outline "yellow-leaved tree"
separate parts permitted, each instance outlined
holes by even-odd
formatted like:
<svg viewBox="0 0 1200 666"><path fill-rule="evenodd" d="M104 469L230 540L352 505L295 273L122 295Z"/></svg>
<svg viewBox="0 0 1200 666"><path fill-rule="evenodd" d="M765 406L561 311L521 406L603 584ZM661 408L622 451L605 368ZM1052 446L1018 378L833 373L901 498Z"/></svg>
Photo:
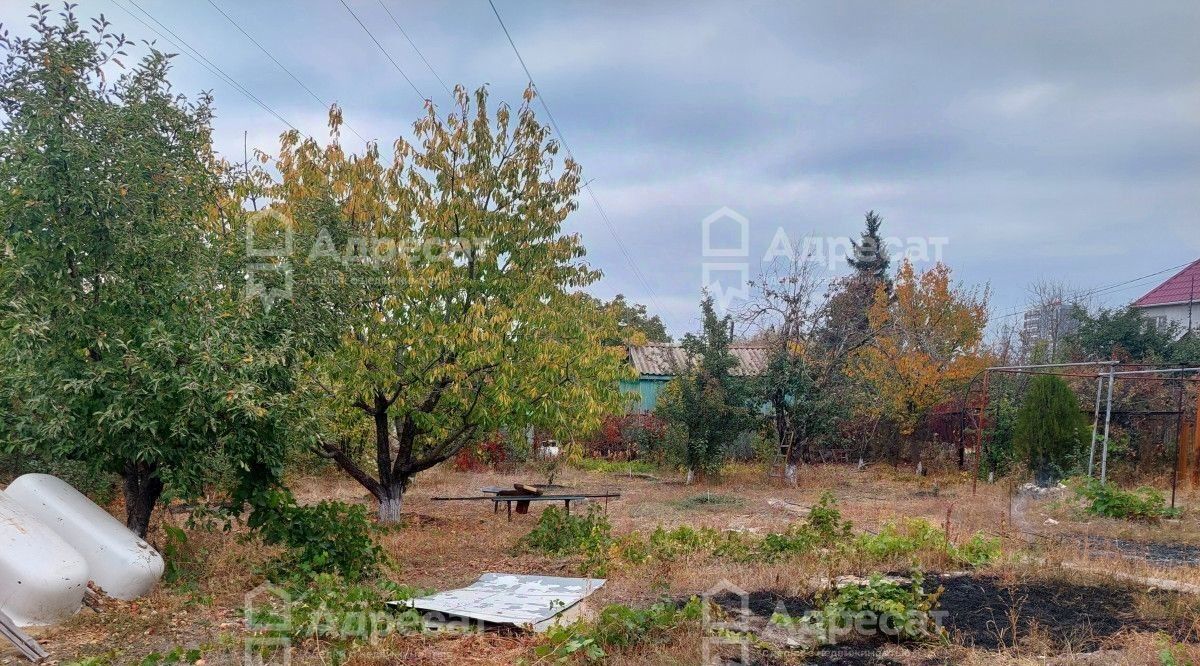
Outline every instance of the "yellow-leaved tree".
<svg viewBox="0 0 1200 666"><path fill-rule="evenodd" d="M966 288L952 281L950 268L940 262L930 269L919 274L907 259L899 269L891 297L881 286L868 315L873 341L859 350L851 360L850 373L875 393L875 399L868 402L875 416L889 419L896 424L903 439L911 437L922 419L932 408L950 398L988 364L982 338L987 321L988 290Z"/></svg>
<svg viewBox="0 0 1200 666"><path fill-rule="evenodd" d="M518 109L503 105L490 112L485 88L470 95L460 87L448 114L432 108L414 125L414 140L397 139L390 163L372 143L360 154L347 153L337 141L340 113L330 113L334 140L325 147L294 132L285 134L276 164L281 178L269 192L274 217L259 225L279 236L279 217L291 247L274 307L291 308L311 350L301 375L314 412L315 449L364 486L378 500L380 521L398 521L402 496L414 475L448 459L473 441L502 427L583 430L597 427L603 415L619 409L618 381L625 373L621 351L601 344L616 335L616 318L579 290L600 277L585 261L579 236L562 233L562 223L575 208L581 170L571 159L558 160L558 146L531 110L532 90Z"/></svg>

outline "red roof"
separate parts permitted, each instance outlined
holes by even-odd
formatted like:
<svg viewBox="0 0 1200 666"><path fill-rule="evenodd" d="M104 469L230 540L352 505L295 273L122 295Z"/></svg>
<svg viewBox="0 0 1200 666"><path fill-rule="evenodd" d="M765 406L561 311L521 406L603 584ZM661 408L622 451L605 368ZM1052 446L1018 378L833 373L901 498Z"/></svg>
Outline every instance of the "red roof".
<svg viewBox="0 0 1200 666"><path fill-rule="evenodd" d="M1193 298L1200 297L1200 260L1197 260L1177 274L1152 290L1133 303L1133 307L1146 307L1150 306L1192 302Z"/></svg>

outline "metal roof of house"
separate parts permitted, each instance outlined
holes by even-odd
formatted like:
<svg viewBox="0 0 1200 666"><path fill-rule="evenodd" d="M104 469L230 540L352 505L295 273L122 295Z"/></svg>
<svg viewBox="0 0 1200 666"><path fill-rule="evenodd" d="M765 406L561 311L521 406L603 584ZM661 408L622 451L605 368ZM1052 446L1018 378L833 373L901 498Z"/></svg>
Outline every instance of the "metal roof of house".
<svg viewBox="0 0 1200 666"><path fill-rule="evenodd" d="M673 344L657 343L651 343L644 345L631 345L627 347L630 361L640 375L658 375L673 376L678 374L689 366L687 354L681 346ZM729 350L739 362L731 374L739 376L753 376L763 373L769 362L769 348L759 345L732 345Z"/></svg>
<svg viewBox="0 0 1200 666"><path fill-rule="evenodd" d="M1133 307L1148 307L1152 306L1194 302L1200 297L1200 260L1197 260L1177 274L1153 289L1133 303Z"/></svg>

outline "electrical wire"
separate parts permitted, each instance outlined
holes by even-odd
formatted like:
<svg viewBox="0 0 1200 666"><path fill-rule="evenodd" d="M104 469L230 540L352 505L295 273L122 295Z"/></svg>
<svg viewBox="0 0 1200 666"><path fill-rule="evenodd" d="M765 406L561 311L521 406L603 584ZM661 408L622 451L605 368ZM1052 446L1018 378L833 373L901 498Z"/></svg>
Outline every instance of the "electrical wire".
<svg viewBox="0 0 1200 666"><path fill-rule="evenodd" d="M435 69L387 7L383 0L378 0L381 7L418 56L449 95L453 98L454 94L452 90L438 74Z"/></svg>
<svg viewBox="0 0 1200 666"><path fill-rule="evenodd" d="M619 234L589 182L584 182L583 186L592 201L613 238L620 252L626 260L632 272L648 295L655 309L660 312L664 311L658 302L653 289L639 268L621 239ZM545 98L536 84L530 70L500 14L493 0L487 0L502 30L527 77L531 86L537 93L537 97L568 156L573 161L577 161L560 127L552 113Z"/></svg>
<svg viewBox="0 0 1200 666"><path fill-rule="evenodd" d="M164 34L115 0L109 0L115 5L166 41L170 43L215 75L231 85L252 101L290 128L296 131L300 130L264 101L243 86L169 28L163 24L134 0L127 0L132 5L169 33L174 39Z"/></svg>
<svg viewBox="0 0 1200 666"><path fill-rule="evenodd" d="M1071 295L1071 299L1078 299L1090 296L1103 295L1120 291L1122 287L1128 288L1135 283L1186 267L1196 262L1190 261L1179 265L1170 267L1139 277L1077 293ZM1021 315L1039 309L1036 307L1030 307L999 315L998 320Z"/></svg>
<svg viewBox="0 0 1200 666"><path fill-rule="evenodd" d="M328 111L333 103L323 99L318 95L258 41L239 23L219 6L214 0L208 0L208 3L240 32L255 46L284 72L324 109ZM369 142L358 131L348 123L343 124L364 143Z"/></svg>
<svg viewBox="0 0 1200 666"><path fill-rule="evenodd" d="M417 95L421 99L423 104L431 102L430 98L423 94L413 81L404 71L388 51L344 0L338 0L341 4L354 19L377 47L381 51L391 64Z"/></svg>

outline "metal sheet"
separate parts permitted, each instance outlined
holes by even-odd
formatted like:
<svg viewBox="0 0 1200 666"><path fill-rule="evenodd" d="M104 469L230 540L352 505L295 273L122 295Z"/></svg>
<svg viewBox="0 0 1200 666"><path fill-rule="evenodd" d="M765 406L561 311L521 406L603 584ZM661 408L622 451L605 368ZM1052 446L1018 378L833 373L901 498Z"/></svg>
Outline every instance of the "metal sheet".
<svg viewBox="0 0 1200 666"><path fill-rule="evenodd" d="M419 610L444 614L446 620L461 618L487 623L527 626L540 632L552 625L557 617L565 614L571 616L580 602L605 584L606 579L596 579L493 573L484 573L473 585L412 600L408 604Z"/></svg>

